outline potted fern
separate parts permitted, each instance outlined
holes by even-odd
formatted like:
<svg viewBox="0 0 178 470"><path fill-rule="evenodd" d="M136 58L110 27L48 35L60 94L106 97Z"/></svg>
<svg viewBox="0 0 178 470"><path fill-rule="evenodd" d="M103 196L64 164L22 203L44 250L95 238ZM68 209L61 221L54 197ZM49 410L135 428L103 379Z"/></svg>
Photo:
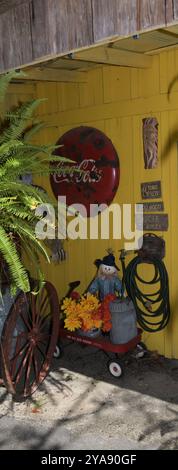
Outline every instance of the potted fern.
<svg viewBox="0 0 178 470"><path fill-rule="evenodd" d="M28 260L25 265L23 254L26 260L30 259L36 268L38 281L43 281L43 273L41 272L39 255L41 254L50 262L48 253L43 243L36 237L35 230L36 223L40 220L35 209L38 205L52 202L46 192L34 185L29 183L27 175L35 176L40 175L48 176L53 173L57 173L57 168L51 162L59 161L59 157L54 156L55 145L35 145L32 141L33 136L45 126L42 122L33 122L33 114L42 100L36 99L23 104L13 111L4 111L4 100L8 84L12 78L16 78L16 73L12 72L0 77L0 385L4 384L4 379L8 390L12 393L22 393L22 396L28 396L41 382L47 374L57 339L58 331L57 325L59 316L57 295L53 286L43 282L34 289L28 270ZM38 335L36 331L37 325L32 310L38 313L40 318L42 308L49 304L51 315L44 315L45 327L48 333L43 347L44 351L39 356L37 362L36 353L37 343L40 339L40 327L38 323ZM19 354L19 341L23 340L24 334L29 349L27 354L25 342L24 356ZM48 296L48 303L42 302L43 290L45 288ZM23 313L24 300L28 298L29 306ZM41 301L40 308L38 302L38 292ZM18 379L23 370L23 380ZM28 333L24 329L28 323ZM25 365L28 360L28 373ZM70 161L61 157L61 161ZM39 293L39 286L43 288ZM4 328L8 320L8 327ZM38 312L35 308L38 303ZM16 317L19 316L19 324ZM19 355L17 363L16 356Z"/></svg>
<svg viewBox="0 0 178 470"><path fill-rule="evenodd" d="M28 271L21 258L20 249L27 254L37 267L39 266L39 254L41 254L49 261L48 253L42 242L37 239L34 228L38 219L35 213L35 210L38 204L50 202L48 195L37 187L24 182L23 176L29 173L33 175L48 175L56 171L55 167L49 165L51 161L59 160L59 157L55 157L53 154L55 146L47 145L35 145L30 141L36 132L43 128L44 124L40 122L32 123L29 128L34 112L42 100L36 99L21 105L16 110L8 112L4 112L4 99L9 82L16 77L16 72L10 72L0 78L0 191L0 289L2 289L2 285L7 279L12 291L18 289L27 292L30 290L30 283ZM66 159L62 158L60 159L66 162Z"/></svg>

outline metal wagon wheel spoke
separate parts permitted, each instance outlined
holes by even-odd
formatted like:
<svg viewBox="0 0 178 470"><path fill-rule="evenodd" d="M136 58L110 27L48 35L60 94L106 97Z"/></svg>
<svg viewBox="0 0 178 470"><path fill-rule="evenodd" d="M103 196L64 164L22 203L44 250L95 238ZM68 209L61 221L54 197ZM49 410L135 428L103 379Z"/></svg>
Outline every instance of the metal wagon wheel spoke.
<svg viewBox="0 0 178 470"><path fill-rule="evenodd" d="M40 345L39 347L39 343L36 347L37 349L40 353L44 360L45 360L45 353L42 351Z"/></svg>
<svg viewBox="0 0 178 470"><path fill-rule="evenodd" d="M49 298L46 292L45 293L44 290L41 292L40 292L36 300L36 306L38 313L36 317L36 321L35 323L39 325L40 324L42 320L45 315L45 309L48 304L49 306Z"/></svg>
<svg viewBox="0 0 178 470"><path fill-rule="evenodd" d="M22 320L28 331L30 331L32 326L32 324L31 326L27 318L24 317L24 313L22 312L20 312L20 315Z"/></svg>
<svg viewBox="0 0 178 470"><path fill-rule="evenodd" d="M16 346L15 352L15 356L14 354L13 356L10 360L11 362L13 361L23 354L23 352L27 349L28 343L27 341L24 345L19 347L19 348L18 350ZM18 347L18 342L16 344Z"/></svg>
<svg viewBox="0 0 178 470"><path fill-rule="evenodd" d="M21 361L17 372L15 377L13 378L16 380L13 380L14 385L17 385L22 375L22 374L24 371L29 355L31 351L31 349L32 348L28 347L27 351L24 358L23 357L22 363Z"/></svg>
<svg viewBox="0 0 178 470"><path fill-rule="evenodd" d="M11 365L12 375L14 375L16 369L18 358L24 353L28 346L28 340L22 347L21 342L21 336L19 336L16 342L15 353L11 359Z"/></svg>
<svg viewBox="0 0 178 470"><path fill-rule="evenodd" d="M50 318L51 315L50 312L49 313L44 316L44 317L40 319L40 321L39 325L38 325L41 330L43 330L45 328L45 324L47 323Z"/></svg>
<svg viewBox="0 0 178 470"><path fill-rule="evenodd" d="M39 373L38 362L36 357L36 353L34 350L33 359L33 364L35 376L36 382L38 379Z"/></svg>
<svg viewBox="0 0 178 470"><path fill-rule="evenodd" d="M28 358L27 365L25 380L24 390L25 396L26 394L27 396L28 392L30 385L30 376L33 360L33 349L32 347Z"/></svg>
<svg viewBox="0 0 178 470"><path fill-rule="evenodd" d="M16 395L26 397L32 394L38 387L45 378L49 370L55 349L58 337L59 323L59 304L57 294L55 288L47 281L40 291L35 295L31 293L25 294L21 292L17 297L11 308L3 328L2 337L2 344L4 361L3 372L3 378L6 384L8 390L12 393L12 384Z"/></svg>

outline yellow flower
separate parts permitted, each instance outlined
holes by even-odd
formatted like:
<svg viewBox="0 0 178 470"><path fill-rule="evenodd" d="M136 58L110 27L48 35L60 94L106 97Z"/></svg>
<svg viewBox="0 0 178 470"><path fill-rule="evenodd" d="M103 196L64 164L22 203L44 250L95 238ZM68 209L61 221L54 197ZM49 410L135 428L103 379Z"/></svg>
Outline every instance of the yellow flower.
<svg viewBox="0 0 178 470"><path fill-rule="evenodd" d="M100 328L102 324L101 319L96 317L100 304L98 300L94 295L88 293L83 295L79 301L74 300L69 298L64 299L61 309L63 310L64 321L64 325L68 330L73 331L76 329L81 328L85 330L89 330L93 328Z"/></svg>
<svg viewBox="0 0 178 470"><path fill-rule="evenodd" d="M62 310L66 310L74 303L76 302L70 298L65 298L63 301L63 303L61 307Z"/></svg>
<svg viewBox="0 0 178 470"><path fill-rule="evenodd" d="M75 331L74 330L79 328L81 327L81 323L79 319L76 317L69 317L71 318L66 318L64 322L65 324L65 328L66 328L71 331Z"/></svg>

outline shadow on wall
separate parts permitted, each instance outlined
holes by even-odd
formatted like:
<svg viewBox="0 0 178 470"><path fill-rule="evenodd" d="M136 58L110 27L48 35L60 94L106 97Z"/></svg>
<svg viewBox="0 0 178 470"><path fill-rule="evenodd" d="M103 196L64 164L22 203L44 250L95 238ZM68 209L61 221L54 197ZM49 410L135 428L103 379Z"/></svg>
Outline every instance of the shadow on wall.
<svg viewBox="0 0 178 470"><path fill-rule="evenodd" d="M161 154L161 159L165 159L168 157L169 153L174 145L176 144L174 143L178 143L178 123L171 131L164 146L163 150ZM168 87L168 100L170 100L171 93L174 86L178 81L178 75L176 75L171 81Z"/></svg>

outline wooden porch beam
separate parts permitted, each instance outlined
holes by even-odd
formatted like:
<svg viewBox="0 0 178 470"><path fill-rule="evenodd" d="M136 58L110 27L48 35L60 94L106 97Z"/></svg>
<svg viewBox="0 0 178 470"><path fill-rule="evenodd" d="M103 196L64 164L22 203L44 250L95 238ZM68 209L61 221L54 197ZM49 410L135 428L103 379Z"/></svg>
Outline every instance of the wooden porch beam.
<svg viewBox="0 0 178 470"><path fill-rule="evenodd" d="M137 53L125 50L118 49L109 47L96 47L82 52L78 52L74 54L74 59L81 60L89 61L103 64L112 65L124 66L140 68L147 68L151 67L152 63L152 58L141 53Z"/></svg>
<svg viewBox="0 0 178 470"><path fill-rule="evenodd" d="M131 36L135 34L167 26L178 24L178 0L0 0L0 73L13 69L44 62L77 51L83 51L88 48L103 44L105 48L102 56L98 57L99 51L89 59L89 61L142 68L149 67L149 58L137 53L135 57L128 51L107 50L108 42Z"/></svg>
<svg viewBox="0 0 178 470"><path fill-rule="evenodd" d="M38 68L34 67L36 68L24 70L27 76L23 77L19 77L19 80L24 81L38 81L57 82L71 82L84 83L88 81L87 74L87 72L82 72L66 70L59 70L46 67L42 68ZM15 78L18 79L18 77Z"/></svg>

